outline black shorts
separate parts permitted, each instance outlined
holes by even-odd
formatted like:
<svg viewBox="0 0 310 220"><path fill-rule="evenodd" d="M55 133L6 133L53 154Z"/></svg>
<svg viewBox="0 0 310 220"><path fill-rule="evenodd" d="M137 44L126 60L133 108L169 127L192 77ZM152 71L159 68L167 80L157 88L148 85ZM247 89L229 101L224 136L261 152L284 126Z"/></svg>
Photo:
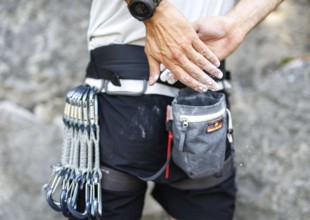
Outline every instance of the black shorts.
<svg viewBox="0 0 310 220"><path fill-rule="evenodd" d="M133 179L136 183L134 187L130 190L126 187L118 187L116 182L111 190L109 187L103 187L102 196L103 202L102 219L107 220L137 220L141 218L146 188L146 184L136 176L145 177L153 175L166 162L167 142L167 132L165 126L166 110L166 106L171 103L172 98L163 96L153 95L148 95L132 97L128 96L111 96L104 94L99 94L99 101L101 164L104 166L128 175L128 179ZM236 190L234 173L230 178L219 184L210 188L190 190L181 190L170 186L170 184L187 178L186 174L171 161L170 168L170 176L167 180L163 175L154 181L155 185L152 195L170 215L177 219L204 220L232 220L233 218ZM81 205L83 205L83 198L80 197ZM127 182L126 178L120 182ZM107 178L103 175L103 179Z"/></svg>
<svg viewBox="0 0 310 220"><path fill-rule="evenodd" d="M100 154L101 164L132 175L142 177L149 177L159 171L166 161L167 155L167 144L168 134L166 128L166 111L167 105L170 105L172 101L171 97L156 95L128 96L117 96L102 94L98 95L99 107L100 141ZM158 183L172 183L189 177L171 160L170 165L170 177L167 179L162 175L154 181Z"/></svg>
<svg viewBox="0 0 310 220"><path fill-rule="evenodd" d="M157 200L169 215L179 220L232 220L233 218L235 207L236 192L237 190L235 180L235 174L228 179L221 183L213 187L205 189L193 190L182 190L175 188L162 184L156 184L154 189L152 193L153 197Z"/></svg>

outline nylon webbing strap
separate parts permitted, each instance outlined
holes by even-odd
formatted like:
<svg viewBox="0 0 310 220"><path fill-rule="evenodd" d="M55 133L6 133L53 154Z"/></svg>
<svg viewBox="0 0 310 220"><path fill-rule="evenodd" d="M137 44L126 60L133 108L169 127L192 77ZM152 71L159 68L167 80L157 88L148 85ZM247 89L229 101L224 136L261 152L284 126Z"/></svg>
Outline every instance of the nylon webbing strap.
<svg viewBox="0 0 310 220"><path fill-rule="evenodd" d="M66 218L70 214L79 219L90 218L95 217L100 218L102 209L101 186L101 180L102 174L100 169L99 150L99 135L98 112L98 104L96 88L84 85L80 85L67 93L63 118L64 124L64 136L60 164L56 164L52 166L53 170L52 176L49 182L43 186L43 192L49 205L55 210L61 212ZM79 196L82 192L85 193L84 210L78 210L77 203Z"/></svg>
<svg viewBox="0 0 310 220"><path fill-rule="evenodd" d="M152 181L156 179L163 173L170 162L171 158L171 156L169 156L169 157L164 164L154 175L147 177L143 177L139 176L139 180L140 179L144 181Z"/></svg>
<svg viewBox="0 0 310 220"><path fill-rule="evenodd" d="M144 182L142 181L138 178L134 176L108 167L102 166L101 168L103 177L101 181L102 183L102 188L106 190L117 191L124 191L128 192L137 191L142 189L146 187Z"/></svg>
<svg viewBox="0 0 310 220"><path fill-rule="evenodd" d="M90 61L87 67L86 72L86 77L100 79L110 80L116 87L118 83L117 80L122 79L131 79L148 80L149 76L149 69L148 62L146 56L144 52L144 47L140 46L128 45L110 45L101 47L95 49L90 52Z"/></svg>
<svg viewBox="0 0 310 220"><path fill-rule="evenodd" d="M102 67L95 64L94 58L91 58L86 70L87 76L88 77L96 79L102 79L111 81L112 84L116 86L121 86L120 79L119 75L117 73L110 70Z"/></svg>
<svg viewBox="0 0 310 220"><path fill-rule="evenodd" d="M147 178L139 177L139 179L134 176L121 172L111 168L106 167L102 167L103 174L102 183L102 188L107 190L118 191L135 191L145 187L143 180L144 181L150 181L158 178L160 174L164 171L164 168L168 165L170 158L167 161L158 172L152 176ZM197 180L191 179L186 179L169 185L172 187L184 190L189 190L204 189L212 187L226 180L233 175L234 171L235 172L233 164L233 160L232 156L225 161L223 170L220 174L209 176L209 177Z"/></svg>
<svg viewBox="0 0 310 220"><path fill-rule="evenodd" d="M90 61L87 68L86 73L87 71L86 77L90 78L110 80L113 85L120 86L120 82L119 79L130 79L149 80L149 67L147 58L143 46L129 45L122 45L114 44L111 45L99 47L95 49L90 52ZM164 84L172 87L179 88L183 88L186 86L179 81L173 84L163 81L159 77L158 83ZM219 68L223 73L223 80L229 76L225 68L225 60L222 60ZM221 81L214 77L210 74L209 74L215 81Z"/></svg>

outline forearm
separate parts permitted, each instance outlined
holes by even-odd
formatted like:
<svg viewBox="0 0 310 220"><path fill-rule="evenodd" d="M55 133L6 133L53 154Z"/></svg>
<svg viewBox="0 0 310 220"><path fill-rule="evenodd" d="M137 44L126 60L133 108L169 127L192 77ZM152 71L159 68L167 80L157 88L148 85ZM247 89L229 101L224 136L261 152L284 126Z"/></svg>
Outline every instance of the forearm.
<svg viewBox="0 0 310 220"><path fill-rule="evenodd" d="M194 27L182 13L171 3L167 0L162 0L156 8L151 16L143 20L146 29L145 42L145 53L148 60L150 71L149 85L153 85L159 77L160 71L160 64L162 64L174 74L175 78L187 86L200 92L205 92L208 88L212 90L217 90L218 84L208 75L203 71L205 71L218 78L222 78L223 74L217 67L221 64L216 56L203 42L195 31ZM136 15L136 9L142 9L140 8L130 8L132 15ZM146 4L142 7L148 7Z"/></svg>
<svg viewBox="0 0 310 220"><path fill-rule="evenodd" d="M239 29L239 30L244 36L246 35L258 24L272 11L281 3L285 0L261 0L257 1L249 0L240 0L239 2L228 14L229 19L233 22L234 26Z"/></svg>

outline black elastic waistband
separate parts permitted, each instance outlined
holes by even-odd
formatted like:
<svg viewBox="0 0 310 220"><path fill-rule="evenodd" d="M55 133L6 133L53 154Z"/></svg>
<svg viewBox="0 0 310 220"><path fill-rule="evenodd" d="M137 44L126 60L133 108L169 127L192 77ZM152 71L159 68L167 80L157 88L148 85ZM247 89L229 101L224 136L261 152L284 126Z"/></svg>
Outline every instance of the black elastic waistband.
<svg viewBox="0 0 310 220"><path fill-rule="evenodd" d="M98 79L104 79L109 80L115 85L120 86L120 82L119 79L135 79L148 80L149 76L149 67L147 58L144 52L144 46L126 45L110 45L101 47L95 49L90 52L90 61L87 67L86 74L87 77ZM225 61L222 61L220 68L224 75L223 78L227 78L225 68ZM179 82L174 85L168 85L180 88L185 86ZM166 84L164 81L160 83Z"/></svg>

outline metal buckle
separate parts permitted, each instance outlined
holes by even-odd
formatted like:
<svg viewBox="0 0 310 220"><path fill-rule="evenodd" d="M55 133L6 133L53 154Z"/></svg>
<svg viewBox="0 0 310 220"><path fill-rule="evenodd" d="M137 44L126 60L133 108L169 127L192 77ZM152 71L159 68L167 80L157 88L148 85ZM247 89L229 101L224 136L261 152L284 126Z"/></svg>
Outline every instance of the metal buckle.
<svg viewBox="0 0 310 220"><path fill-rule="evenodd" d="M140 96L144 94L147 88L147 81L145 80L121 80L121 82L122 86L120 87L114 85L109 81L105 81L104 84L104 90L106 94L111 95L119 95L136 96ZM126 85L129 86L130 86L131 83L134 87L131 88L134 89L140 88L140 89L136 91L128 90L130 89L125 89ZM137 88L137 83L141 84Z"/></svg>

